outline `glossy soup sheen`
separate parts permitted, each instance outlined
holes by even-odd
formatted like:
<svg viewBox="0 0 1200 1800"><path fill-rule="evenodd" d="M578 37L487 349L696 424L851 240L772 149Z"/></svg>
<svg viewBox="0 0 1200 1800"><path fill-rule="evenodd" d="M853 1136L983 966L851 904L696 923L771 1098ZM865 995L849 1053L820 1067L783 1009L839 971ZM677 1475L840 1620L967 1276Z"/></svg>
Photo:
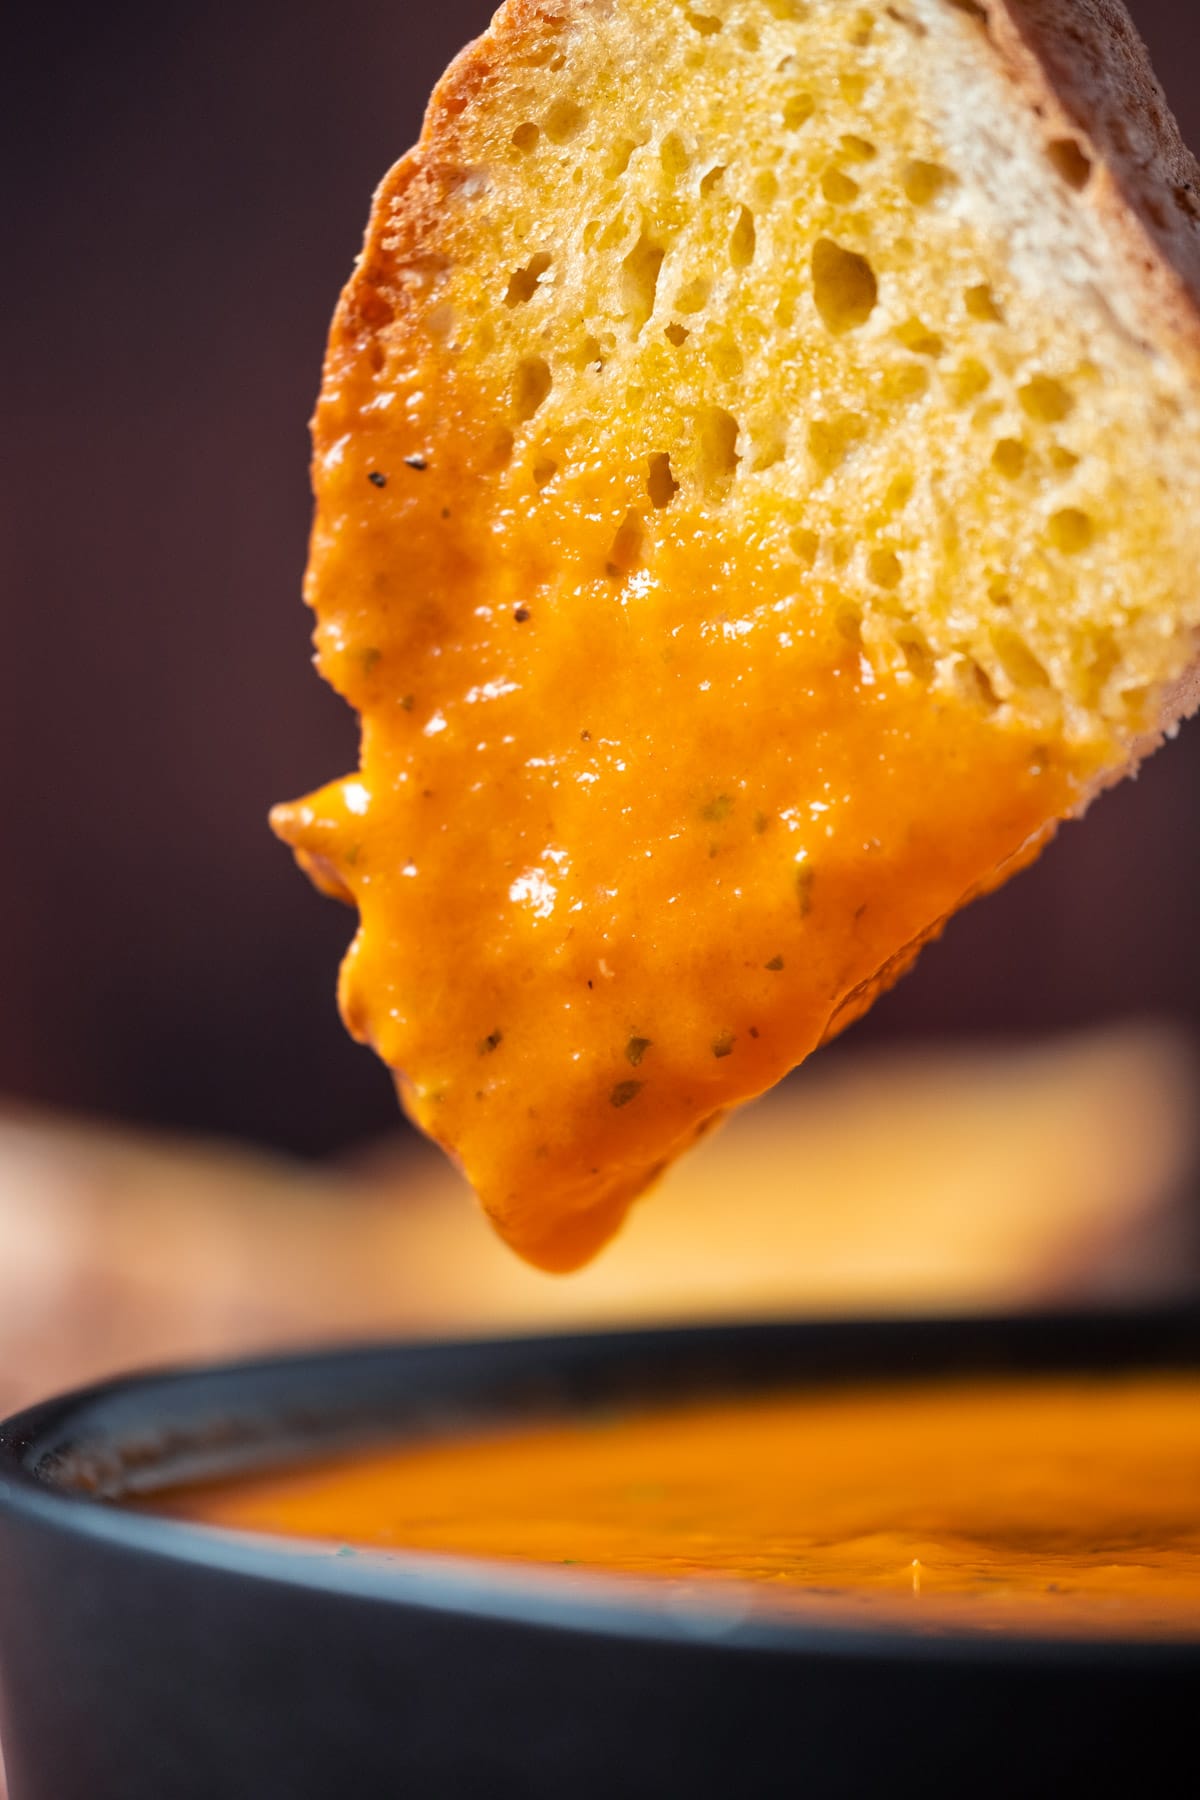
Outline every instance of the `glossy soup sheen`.
<svg viewBox="0 0 1200 1800"><path fill-rule="evenodd" d="M323 1463L178 1490L139 1503L144 1509L213 1526L327 1541L341 1550L447 1553L553 1567L587 1583L599 1571L673 1584L669 1598L909 1624L914 1628L1200 1636L1200 1375L1179 1375L925 1383L851 1391L802 1391L763 1399L696 1403L661 1412L607 1414L347 1454Z"/></svg>

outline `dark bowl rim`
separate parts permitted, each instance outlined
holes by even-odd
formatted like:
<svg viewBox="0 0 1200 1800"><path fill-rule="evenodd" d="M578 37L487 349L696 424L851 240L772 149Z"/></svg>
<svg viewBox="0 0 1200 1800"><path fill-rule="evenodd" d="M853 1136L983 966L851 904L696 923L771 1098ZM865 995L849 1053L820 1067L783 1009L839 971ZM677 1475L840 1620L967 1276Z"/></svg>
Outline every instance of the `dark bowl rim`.
<svg viewBox="0 0 1200 1800"><path fill-rule="evenodd" d="M505 1346L552 1353L624 1345L652 1352L656 1345L705 1341L729 1346L766 1332L819 1336L903 1335L930 1330L951 1342L956 1331L995 1335L1114 1330L1121 1342L1148 1325L1153 1340L1186 1341L1190 1350L1145 1367L1200 1367L1200 1304L1132 1312L1128 1309L902 1318L654 1326L634 1330L351 1341L288 1352L147 1367L67 1390L0 1420L0 1524L5 1515L147 1558L181 1563L217 1576L323 1592L350 1601L612 1639L635 1639L787 1656L1058 1667L1200 1668L1200 1637L1141 1638L1062 1632L1042 1635L955 1629L924 1633L886 1625L678 1604L644 1578L586 1574L429 1552L338 1551L323 1543L208 1528L136 1511L52 1484L24 1461L38 1442L110 1400L171 1390L198 1380L299 1379L318 1372L346 1374L382 1359L487 1354ZM1060 1366L1085 1371L1088 1362L1069 1358Z"/></svg>

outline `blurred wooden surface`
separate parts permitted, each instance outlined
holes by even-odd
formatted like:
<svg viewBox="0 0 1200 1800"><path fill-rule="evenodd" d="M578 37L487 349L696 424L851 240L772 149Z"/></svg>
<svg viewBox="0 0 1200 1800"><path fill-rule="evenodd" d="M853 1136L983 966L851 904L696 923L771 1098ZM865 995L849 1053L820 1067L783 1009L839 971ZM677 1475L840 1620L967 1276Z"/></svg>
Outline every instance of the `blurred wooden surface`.
<svg viewBox="0 0 1200 1800"><path fill-rule="evenodd" d="M1003 1309L1079 1296L1161 1294L1192 1278L1190 1184L1196 1161L1196 1070L1186 1046L1171 1033L1128 1029L1032 1050L921 1052L812 1065L783 1090L740 1115L676 1168L598 1263L572 1277L550 1278L522 1266L493 1236L459 1179L436 1150L400 1139L327 1170L212 1144L135 1134L39 1113L0 1113L0 1408L128 1366L383 1334L496 1331L751 1315Z"/></svg>

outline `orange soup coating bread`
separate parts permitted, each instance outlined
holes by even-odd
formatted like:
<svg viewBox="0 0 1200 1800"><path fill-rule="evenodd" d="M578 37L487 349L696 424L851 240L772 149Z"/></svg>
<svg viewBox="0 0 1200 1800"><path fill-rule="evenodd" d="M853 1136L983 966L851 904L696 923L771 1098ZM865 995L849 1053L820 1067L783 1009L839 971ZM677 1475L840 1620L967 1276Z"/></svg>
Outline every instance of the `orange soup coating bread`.
<svg viewBox="0 0 1200 1800"><path fill-rule="evenodd" d="M346 1023L393 1068L410 1114L460 1161L501 1233L531 1261L563 1270L593 1254L655 1175L728 1107L764 1090L864 1007L964 900L997 884L1186 711L1200 605L1200 175L1178 136L1125 11L1111 0L511 0L438 86L419 146L382 183L363 252L335 319L315 427L316 516L308 581L321 672L362 716L361 771L275 813L276 827L320 885L356 903L362 920L340 982Z"/></svg>

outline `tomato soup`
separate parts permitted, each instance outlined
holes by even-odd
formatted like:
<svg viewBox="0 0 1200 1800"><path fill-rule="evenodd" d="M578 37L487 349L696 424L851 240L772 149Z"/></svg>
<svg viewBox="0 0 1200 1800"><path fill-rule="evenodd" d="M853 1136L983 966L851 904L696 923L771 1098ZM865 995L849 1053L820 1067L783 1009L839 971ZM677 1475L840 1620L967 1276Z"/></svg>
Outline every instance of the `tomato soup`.
<svg viewBox="0 0 1200 1800"><path fill-rule="evenodd" d="M685 1587L689 1599L907 1623L916 1628L1200 1636L1200 1374L1119 1377L1013 1378L799 1391L764 1398L694 1402L665 1410L589 1415L347 1453L313 1464L180 1489L138 1503L143 1509L209 1526L323 1541L356 1551L441 1553L552 1567L583 1579L601 1572Z"/></svg>

